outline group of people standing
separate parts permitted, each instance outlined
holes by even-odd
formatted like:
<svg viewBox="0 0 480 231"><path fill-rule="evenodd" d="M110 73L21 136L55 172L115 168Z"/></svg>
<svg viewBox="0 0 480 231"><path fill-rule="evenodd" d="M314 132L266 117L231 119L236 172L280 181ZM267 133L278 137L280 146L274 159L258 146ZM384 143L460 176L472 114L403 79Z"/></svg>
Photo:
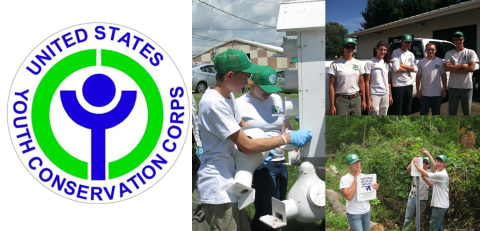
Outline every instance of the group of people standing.
<svg viewBox="0 0 480 231"><path fill-rule="evenodd" d="M461 100L462 111L464 115L469 115L472 103L473 87L472 77L478 57L474 51L463 46L465 39L462 32L458 31L453 34L453 41L456 48L447 52L443 60L435 56L437 49L434 43L425 44L426 57L417 62L413 53L408 50L412 43L413 37L406 33L402 38L401 47L389 54L387 42L382 41L378 42L375 49L377 55L363 65L359 60L352 57L357 44L353 38L344 38L342 43L344 55L331 64L328 72L330 83L329 90L331 115L361 115L362 111L367 110L369 115L387 115L389 108L392 115L410 115L413 90L413 81L416 81L417 96L420 100L420 115L428 115L430 108L432 109L432 115L439 115L442 99L446 97L447 83L446 71L450 72L448 84L449 92L449 115L456 115ZM413 72L417 73L414 80Z"/></svg>

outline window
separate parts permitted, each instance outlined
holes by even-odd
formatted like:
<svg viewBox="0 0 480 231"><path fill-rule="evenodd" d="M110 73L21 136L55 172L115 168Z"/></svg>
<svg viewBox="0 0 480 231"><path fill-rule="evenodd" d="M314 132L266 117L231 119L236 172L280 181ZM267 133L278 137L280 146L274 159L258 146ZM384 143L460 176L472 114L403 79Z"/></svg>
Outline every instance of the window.
<svg viewBox="0 0 480 231"><path fill-rule="evenodd" d="M414 55L416 59L423 59L424 57L424 53L423 55L424 47L423 49L421 41L413 41L413 42L410 48L411 48L411 51Z"/></svg>

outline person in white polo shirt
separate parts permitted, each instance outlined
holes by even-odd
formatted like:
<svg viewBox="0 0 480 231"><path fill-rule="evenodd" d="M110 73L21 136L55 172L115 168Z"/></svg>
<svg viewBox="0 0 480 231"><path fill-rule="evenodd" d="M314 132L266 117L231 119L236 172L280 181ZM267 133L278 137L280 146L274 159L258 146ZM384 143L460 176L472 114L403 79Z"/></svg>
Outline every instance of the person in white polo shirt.
<svg viewBox="0 0 480 231"><path fill-rule="evenodd" d="M361 115L361 111L365 110L366 106L364 90L365 90L363 74L364 74L364 70L363 66L359 60L352 57L356 47L356 41L351 38L344 38L342 43L343 47L344 55L333 62L332 63L328 71L330 84L329 92L330 100L330 115Z"/></svg>
<svg viewBox="0 0 480 231"><path fill-rule="evenodd" d="M391 84L389 76L389 72L391 72L391 68L390 64L391 56L387 50L387 45L385 41L381 41L377 43L376 48L375 48L377 55L365 64L365 87L368 115L387 115L389 106L393 103L391 92Z"/></svg>
<svg viewBox="0 0 480 231"><path fill-rule="evenodd" d="M446 71L450 71L449 81L448 85L449 89L449 115L457 115L457 112L460 99L461 101L462 111L464 115L470 115L470 111L472 102L473 90L473 84L472 77L475 70L476 62L480 62L477 55L473 50L464 47L464 43L465 39L462 32L458 31L454 33L453 38L456 48L447 52L444 59Z"/></svg>
<svg viewBox="0 0 480 231"><path fill-rule="evenodd" d="M402 38L402 46L392 52L392 68L393 70L391 84L393 103L390 107L390 114L395 115L411 115L411 107L413 88L413 80L411 72L417 72L417 63L414 54L408 50L412 42L412 36L409 34L405 34Z"/></svg>
<svg viewBox="0 0 480 231"><path fill-rule="evenodd" d="M420 100L420 115L428 115L430 108L432 108L432 115L440 115L440 110L442 99L446 97L446 88L447 84L446 73L443 63L443 60L435 56L436 49L436 45L432 43L428 43L425 47L427 57L419 61L417 65L418 67L418 71L416 77L416 84L417 96Z"/></svg>
<svg viewBox="0 0 480 231"><path fill-rule="evenodd" d="M341 178L340 185L340 190L342 190L343 194L346 198L346 207L347 217L352 231L368 231L370 223L370 206L369 201L357 201L357 196L356 192L357 184L357 177L365 174L361 174L361 166L359 157L355 154L351 154L347 156L346 161L350 170L350 172ZM379 186L377 182L372 185L375 190L378 190Z"/></svg>
<svg viewBox="0 0 480 231"><path fill-rule="evenodd" d="M227 50L214 57L213 61L217 71L216 80L216 85L207 89L199 103L199 113L198 124L203 147L202 163L198 171L198 181L199 201L204 204L204 213L211 230L250 230L246 210L238 210L238 197L225 190L234 183L235 165L233 154L235 144L244 154L248 155L270 150L285 144L291 143L298 146L303 146L311 140L312 136L308 130L300 130L271 138L257 139L249 139L240 127L249 126L242 119L235 102L234 92L238 93L246 85L251 73L262 73L267 67L252 64L248 57L242 50Z"/></svg>
<svg viewBox="0 0 480 231"><path fill-rule="evenodd" d="M236 99L236 102L243 120L252 127L260 128L266 133L267 137L274 137L285 133L286 128L293 130L289 120L289 116L274 116L273 113L279 113L284 111L284 103L281 96L272 93L283 90L273 86L277 85L277 72L272 68L268 66L264 72L257 74L252 74L250 85L251 91ZM276 147L272 159L254 172L253 176L252 187L256 190L254 203L255 207L255 214L250 225L251 230L270 230L269 226L260 221L260 217L270 214L272 210L272 196L280 201L285 200L287 191L288 177L287 167L285 164L284 150L280 147Z"/></svg>
<svg viewBox="0 0 480 231"><path fill-rule="evenodd" d="M403 230L405 230L410 224L412 220L415 215L416 209L416 190L417 184L416 186L415 181L412 181L412 185L410 193L408 199ZM422 175L420 182L419 188L420 194L420 211L423 211L424 207L428 200L428 190L431 183L428 178ZM429 173L436 171L436 165L433 158L430 154L427 149L423 148L422 151L424 153L428 156L423 158L423 169ZM412 167L410 162L407 168L407 171L410 172Z"/></svg>
<svg viewBox="0 0 480 231"><path fill-rule="evenodd" d="M444 226L443 221L444 216L449 207L449 179L448 174L446 170L447 162L447 156L441 155L436 157L436 161L437 171L434 173L429 173L419 166L415 160L413 162L415 166L421 173L423 177L428 177L431 182L428 184L433 188L431 204L432 210L431 220L430 225L430 230L435 231L439 231L444 230Z"/></svg>

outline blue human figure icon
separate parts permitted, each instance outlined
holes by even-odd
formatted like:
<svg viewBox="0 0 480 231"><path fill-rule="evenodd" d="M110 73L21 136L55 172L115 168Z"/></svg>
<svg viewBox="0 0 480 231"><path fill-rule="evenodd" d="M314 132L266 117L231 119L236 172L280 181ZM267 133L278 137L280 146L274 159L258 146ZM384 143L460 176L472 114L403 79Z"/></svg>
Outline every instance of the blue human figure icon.
<svg viewBox="0 0 480 231"><path fill-rule="evenodd" d="M117 106L110 111L102 114L98 114L87 111L80 104L76 95L76 91L70 90L61 90L60 95L62 104L68 116L77 124L83 127L91 130L91 157L90 168L92 180L106 180L106 143L105 145L106 130L114 127L123 122L129 115L133 109L136 101L136 91L121 91L121 96ZM107 75L101 74L94 74L87 78L82 87L82 92L86 101L93 106L98 107L102 107L107 105L114 99L116 90L114 82Z"/></svg>

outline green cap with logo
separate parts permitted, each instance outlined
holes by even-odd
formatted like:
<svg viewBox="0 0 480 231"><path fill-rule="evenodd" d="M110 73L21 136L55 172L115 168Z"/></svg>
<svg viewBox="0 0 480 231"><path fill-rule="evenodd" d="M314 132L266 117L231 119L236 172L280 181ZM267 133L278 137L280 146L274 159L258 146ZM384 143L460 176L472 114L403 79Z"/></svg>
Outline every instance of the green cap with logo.
<svg viewBox="0 0 480 231"><path fill-rule="evenodd" d="M281 91L282 91L282 89L277 87L272 87L276 85L277 85L277 73L272 67L268 66L267 66L265 70L262 73L258 73L252 74L251 78L253 82L254 82L262 88L265 92L270 93Z"/></svg>
<svg viewBox="0 0 480 231"><path fill-rule="evenodd" d="M344 46L349 43L353 43L353 44L357 45L357 43L355 39L351 38L344 38L342 44L342 46Z"/></svg>
<svg viewBox="0 0 480 231"><path fill-rule="evenodd" d="M464 37L463 33L460 31L456 31L453 35L453 37L457 36Z"/></svg>
<svg viewBox="0 0 480 231"><path fill-rule="evenodd" d="M402 41L405 42L412 42L412 36L410 34L406 34L402 37Z"/></svg>
<svg viewBox="0 0 480 231"><path fill-rule="evenodd" d="M239 72L239 71L247 73L260 73L265 70L266 66L258 65L254 65L250 60L245 52L238 50L230 49L226 51L219 54L213 58L213 62L217 73L224 74L228 73L230 71L235 72Z"/></svg>
<svg viewBox="0 0 480 231"><path fill-rule="evenodd" d="M347 164L353 164L358 161L360 161L360 160L357 154L351 154L347 156L346 160Z"/></svg>
<svg viewBox="0 0 480 231"><path fill-rule="evenodd" d="M443 155L440 155L435 158L438 159L439 159L446 163L447 161L447 157Z"/></svg>
<svg viewBox="0 0 480 231"><path fill-rule="evenodd" d="M423 159L428 161L429 165L431 163L428 157L424 157Z"/></svg>

